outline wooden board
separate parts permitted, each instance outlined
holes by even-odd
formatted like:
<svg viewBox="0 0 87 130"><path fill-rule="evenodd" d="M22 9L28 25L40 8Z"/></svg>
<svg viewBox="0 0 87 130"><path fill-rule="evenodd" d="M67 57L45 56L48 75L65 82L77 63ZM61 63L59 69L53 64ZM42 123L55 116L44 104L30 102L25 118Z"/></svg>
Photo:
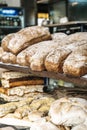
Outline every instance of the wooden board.
<svg viewBox="0 0 87 130"><path fill-rule="evenodd" d="M87 87L87 76L79 77L71 77L67 76L64 74L52 72L44 71L38 72L40 71L32 71L29 67L25 66L20 66L16 64L8 64L0 62L0 68L2 68L15 71L27 73L31 73L38 76L43 77L44 77L60 80L61 78L61 80L72 83L79 86L86 87Z"/></svg>

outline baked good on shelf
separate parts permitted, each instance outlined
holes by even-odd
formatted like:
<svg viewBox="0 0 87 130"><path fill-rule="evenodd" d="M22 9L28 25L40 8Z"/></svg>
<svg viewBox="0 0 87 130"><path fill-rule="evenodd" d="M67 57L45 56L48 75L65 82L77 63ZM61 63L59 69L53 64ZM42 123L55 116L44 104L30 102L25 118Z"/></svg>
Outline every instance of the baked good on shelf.
<svg viewBox="0 0 87 130"><path fill-rule="evenodd" d="M43 92L44 86L45 85L41 85L37 84L39 85L29 85L23 86L23 85L10 88L8 88L0 87L0 93L5 94L9 96L13 96L11 95L15 96L13 95L22 96L25 94L33 92Z"/></svg>
<svg viewBox="0 0 87 130"><path fill-rule="evenodd" d="M87 41L87 32L78 32L68 35L68 37L66 37L62 40L61 41L61 45L68 45L72 43L77 42Z"/></svg>
<svg viewBox="0 0 87 130"><path fill-rule="evenodd" d="M2 55L4 51L2 47L0 45L0 60L1 62Z"/></svg>
<svg viewBox="0 0 87 130"><path fill-rule="evenodd" d="M2 74L1 83L3 88L8 88L22 86L37 85L44 85L44 78L32 75L33 74L28 74L19 72L11 71L4 71Z"/></svg>
<svg viewBox="0 0 87 130"><path fill-rule="evenodd" d="M26 66L28 65L29 67L30 62L30 58L35 54L38 49L38 47L39 49L41 45L42 46L46 45L46 46L50 43L46 42L45 41L45 45L44 42L40 42L38 43L37 43L28 47L22 51L17 55L17 62L19 65ZM26 59L27 56L27 60ZM26 61L28 60L28 62Z"/></svg>
<svg viewBox="0 0 87 130"><path fill-rule="evenodd" d="M45 66L47 70L48 71L59 72L63 72L62 68L63 66L64 61L71 52L71 50L70 49L62 48L57 48L55 49L48 54L45 60Z"/></svg>
<svg viewBox="0 0 87 130"><path fill-rule="evenodd" d="M12 53L17 55L18 53L29 46L38 42L51 39L51 35L49 31L44 27L38 26L33 26L31 27L27 27L23 29L16 33L15 33L14 37L13 37L10 39L7 47L10 52L12 52ZM9 35L5 36L8 37L8 36Z"/></svg>
<svg viewBox="0 0 87 130"><path fill-rule="evenodd" d="M49 111L49 115L51 118L51 120L54 124L59 125L71 126L75 126L81 124L85 122L87 117L87 100L80 98L72 98L74 97L70 98L64 97L65 98L60 98L60 99L53 102L51 106Z"/></svg>
<svg viewBox="0 0 87 130"><path fill-rule="evenodd" d="M87 130L87 125L83 124L79 124L79 125L72 127L72 129L70 130Z"/></svg>
<svg viewBox="0 0 87 130"><path fill-rule="evenodd" d="M13 112L17 109L17 105L13 103L6 103L8 104L4 104L0 105L0 117L2 117L8 114L8 113L12 113Z"/></svg>
<svg viewBox="0 0 87 130"><path fill-rule="evenodd" d="M46 96L52 96L50 95L49 95L43 92L31 92L26 94L25 94L22 96L13 95L11 96L1 93L0 94L0 98L1 98L6 101L11 102L24 100L30 97L33 97L35 99L40 98Z"/></svg>
<svg viewBox="0 0 87 130"><path fill-rule="evenodd" d="M59 41L68 36L69 35L64 34L66 33L59 32L55 32L57 33L54 33L50 36L52 36L52 40L57 41L55 42Z"/></svg>
<svg viewBox="0 0 87 130"><path fill-rule="evenodd" d="M4 63L9 63L16 64L16 55L15 55L10 52L5 52L5 50L2 54L1 61Z"/></svg>
<svg viewBox="0 0 87 130"><path fill-rule="evenodd" d="M48 41L45 41L41 43L40 47L36 50L35 54L30 57L30 55L27 54L26 59L29 64L30 62L30 67L32 70L39 71L45 70L45 64L44 64L46 56L47 56L49 52L50 52L54 49L58 47L59 43L60 42L55 42L52 40ZM29 58L27 57L29 56Z"/></svg>
<svg viewBox="0 0 87 130"><path fill-rule="evenodd" d="M21 119L25 117L26 116L28 116L28 119L31 121L36 121L34 119L38 120L37 119L37 116L40 118L41 115L43 117L47 115L49 110L50 106L54 100L54 98L48 97L41 97L43 98L35 99L29 104L23 105L25 106L19 107L17 108L14 114L16 118L20 118ZM45 109L41 110L43 111L38 110L43 106L47 108Z"/></svg>
<svg viewBox="0 0 87 130"><path fill-rule="evenodd" d="M11 33L7 35L2 39L1 43L1 47L2 47L4 51L9 51L8 47L9 41L17 34L15 33Z"/></svg>
<svg viewBox="0 0 87 130"><path fill-rule="evenodd" d="M75 76L82 76L86 74L87 74L87 44L84 45L79 47L68 56L64 63L63 68L63 72L68 75Z"/></svg>
<svg viewBox="0 0 87 130"><path fill-rule="evenodd" d="M27 104L30 104L32 102L33 98L29 98L23 101L17 102L12 102L0 105L0 117L2 117L10 113L16 112L14 111L19 107L21 107Z"/></svg>

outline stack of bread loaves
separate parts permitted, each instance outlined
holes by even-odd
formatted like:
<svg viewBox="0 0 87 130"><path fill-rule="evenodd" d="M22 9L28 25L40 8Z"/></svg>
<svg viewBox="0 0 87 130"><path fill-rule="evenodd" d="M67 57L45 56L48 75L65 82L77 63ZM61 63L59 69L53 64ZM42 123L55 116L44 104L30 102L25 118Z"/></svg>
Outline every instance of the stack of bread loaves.
<svg viewBox="0 0 87 130"><path fill-rule="evenodd" d="M45 82L44 78L32 75L33 74L27 74L19 72L11 71L6 71L2 72L1 82L0 93L0 97L4 99L6 101L17 101L25 99L29 97L33 97L32 96L36 98L40 97L40 96L44 95L44 80Z"/></svg>
<svg viewBox="0 0 87 130"><path fill-rule="evenodd" d="M24 66L28 66L32 69L31 70L37 71L41 71L45 70L50 71L64 73L68 75L77 76L82 76L86 74L87 74L87 51L87 32L78 32L73 34L67 35L63 33L55 33L51 35L49 31L44 27L38 26L35 26L31 27L27 27L23 29L16 33L10 34L3 38L0 50L1 50L0 57L1 61L6 63L10 63L17 64ZM82 48L82 52L81 50Z"/></svg>

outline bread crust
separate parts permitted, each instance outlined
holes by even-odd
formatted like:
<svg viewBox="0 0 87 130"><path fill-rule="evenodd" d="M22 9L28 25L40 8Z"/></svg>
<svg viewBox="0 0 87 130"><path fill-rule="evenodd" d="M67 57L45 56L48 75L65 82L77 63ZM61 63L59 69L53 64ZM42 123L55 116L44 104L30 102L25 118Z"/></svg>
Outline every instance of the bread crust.
<svg viewBox="0 0 87 130"><path fill-rule="evenodd" d="M45 66L48 71L58 72L62 73L63 71L63 69L62 69L64 61L71 52L71 50L62 48L59 49L58 47L57 49L55 49L47 55L46 59L45 60Z"/></svg>
<svg viewBox="0 0 87 130"><path fill-rule="evenodd" d="M79 76L77 77L82 76L86 74L87 74L87 45L85 45L87 44L83 45L79 47L69 55L67 59L65 61L63 67L63 72L68 75L75 76Z"/></svg>

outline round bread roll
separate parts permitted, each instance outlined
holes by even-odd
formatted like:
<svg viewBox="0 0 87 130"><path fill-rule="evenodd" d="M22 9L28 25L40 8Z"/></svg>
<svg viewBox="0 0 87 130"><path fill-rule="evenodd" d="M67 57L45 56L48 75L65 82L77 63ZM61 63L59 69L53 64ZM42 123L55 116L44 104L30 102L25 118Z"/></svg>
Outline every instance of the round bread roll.
<svg viewBox="0 0 87 130"><path fill-rule="evenodd" d="M87 130L87 126L83 124L79 125L78 125L72 128L71 130Z"/></svg>
<svg viewBox="0 0 87 130"><path fill-rule="evenodd" d="M42 122L44 123L35 124L29 129L32 130L62 130L60 129L56 126L54 125L50 122Z"/></svg>
<svg viewBox="0 0 87 130"><path fill-rule="evenodd" d="M87 101L85 99L79 98L61 98L61 99L54 101L51 106L49 112L50 118L51 116L51 120L54 124L58 125L73 126L81 124L85 122L87 117Z"/></svg>

